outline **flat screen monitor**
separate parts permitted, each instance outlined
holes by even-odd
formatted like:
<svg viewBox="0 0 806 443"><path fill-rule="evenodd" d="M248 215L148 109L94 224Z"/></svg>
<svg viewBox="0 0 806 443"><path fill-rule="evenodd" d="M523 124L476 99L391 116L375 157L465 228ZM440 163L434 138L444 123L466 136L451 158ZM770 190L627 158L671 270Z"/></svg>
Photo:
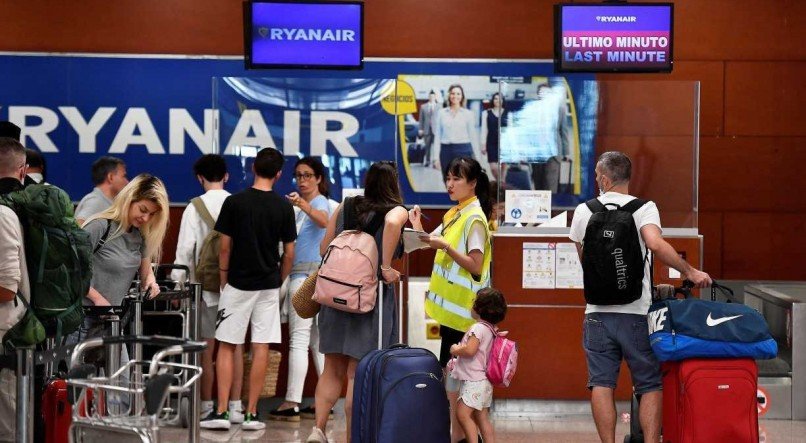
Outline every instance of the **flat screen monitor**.
<svg viewBox="0 0 806 443"><path fill-rule="evenodd" d="M555 38L554 59L556 72L671 72L673 64L673 3L620 3L614 4L568 3L555 5Z"/></svg>
<svg viewBox="0 0 806 443"><path fill-rule="evenodd" d="M361 69L363 61L363 2L302 1L280 0L268 1L256 0L244 2L245 33L245 63L247 69L278 68L294 68Z"/></svg>

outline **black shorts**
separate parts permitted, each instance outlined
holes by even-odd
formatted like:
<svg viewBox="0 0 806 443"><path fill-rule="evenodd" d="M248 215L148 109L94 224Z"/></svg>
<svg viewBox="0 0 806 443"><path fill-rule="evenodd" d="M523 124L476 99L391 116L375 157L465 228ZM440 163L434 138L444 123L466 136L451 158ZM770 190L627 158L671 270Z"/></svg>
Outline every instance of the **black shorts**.
<svg viewBox="0 0 806 443"><path fill-rule="evenodd" d="M441 342L439 359L440 365L444 368L452 357L450 353L450 349L453 344L460 343L465 333L443 325L440 325L440 330Z"/></svg>

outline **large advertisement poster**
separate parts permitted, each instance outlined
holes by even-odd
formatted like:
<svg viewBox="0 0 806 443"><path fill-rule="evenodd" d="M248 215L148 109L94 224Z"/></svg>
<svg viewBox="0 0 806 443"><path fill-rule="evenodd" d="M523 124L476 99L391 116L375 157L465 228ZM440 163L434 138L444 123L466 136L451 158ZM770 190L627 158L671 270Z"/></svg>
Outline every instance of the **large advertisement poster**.
<svg viewBox="0 0 806 443"><path fill-rule="evenodd" d="M0 85L0 120L10 120L22 128L22 141L27 147L41 151L47 162L47 181L64 188L75 202L91 190L90 165L103 154L124 159L130 176L150 171L165 180L172 203L183 204L202 191L192 173L193 162L205 153L223 153L231 170L227 188L234 192L251 184L250 161L259 147L272 146L284 152L288 159L277 191L287 193L295 188L291 178L295 158L308 155L322 156L327 167L333 198L340 200L344 190L362 187L363 174L370 163L379 160L397 161L405 203L443 206L451 203L442 185L437 162L446 151L425 152L426 134L421 132L422 106L429 102L429 91L434 90L436 106L442 106L452 84L459 83L467 94L465 107L471 114L472 155L482 161L493 178L502 178L511 189L546 187L537 179L541 162L547 165L556 156L567 156L573 171L569 187L555 189L555 205L573 205L593 194L592 167L598 91L592 76L584 73L554 78L551 62L507 61L369 60L362 71L244 70L242 59L130 56L0 55L0 67L4 80ZM520 114L538 98L540 85L550 86L567 108L562 151L542 147L539 155L518 157L524 150L518 140L531 138L525 124L523 133L506 133L531 118ZM493 106L493 94L500 90L507 116L497 132L485 112ZM512 164L495 165L491 137L500 133L499 154ZM504 157L509 145L517 151L514 157ZM528 170L528 180L518 170ZM410 92L402 93L405 84Z"/></svg>
<svg viewBox="0 0 806 443"><path fill-rule="evenodd" d="M572 86L564 77L542 76L450 76L401 74L399 78L398 95L413 94L416 104L407 111L401 111L398 119L399 139L407 180L415 193L426 195L444 192L443 176L450 160L459 156L469 156L478 160L501 190L547 190L553 192L555 206L572 206L590 196L585 178L594 156L593 144L597 99L595 89L584 83Z"/></svg>

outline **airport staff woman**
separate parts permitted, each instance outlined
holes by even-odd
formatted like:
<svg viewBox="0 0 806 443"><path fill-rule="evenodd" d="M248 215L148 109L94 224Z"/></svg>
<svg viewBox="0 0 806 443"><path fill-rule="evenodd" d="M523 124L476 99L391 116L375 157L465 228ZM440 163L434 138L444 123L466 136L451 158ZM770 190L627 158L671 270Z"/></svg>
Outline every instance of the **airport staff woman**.
<svg viewBox="0 0 806 443"><path fill-rule="evenodd" d="M426 313L440 324L441 344L440 363L444 368L451 357L450 346L460 342L465 332L475 323L471 312L476 293L490 284L491 238L487 221L492 209L491 204L489 179L477 160L467 157L457 157L446 166L446 186L450 199L458 204L447 211L440 226L428 236L423 238L432 248L437 250L425 304ZM462 430L455 418L455 409L458 396L458 382L446 376L446 387L451 406L452 442L461 439ZM421 211L417 205L408 214L414 229L422 230Z"/></svg>

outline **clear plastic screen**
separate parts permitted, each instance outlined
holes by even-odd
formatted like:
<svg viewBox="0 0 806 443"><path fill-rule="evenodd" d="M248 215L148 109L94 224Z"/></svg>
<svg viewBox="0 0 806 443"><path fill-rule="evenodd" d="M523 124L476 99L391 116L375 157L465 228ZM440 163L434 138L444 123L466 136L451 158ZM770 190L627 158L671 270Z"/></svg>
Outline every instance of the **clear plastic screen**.
<svg viewBox="0 0 806 443"><path fill-rule="evenodd" d="M699 83L674 81L577 81L569 77L533 77L529 83L500 82L500 92L506 101L507 119L500 127L500 151L497 172L500 198L504 201L507 190L542 190L551 192L551 215L556 215L598 195L594 169L597 157L603 152L617 150L626 153L632 160L632 175L629 187L630 194L655 201L661 212L663 227L668 228L697 228L698 188L698 161ZM504 223L505 214L500 210L499 223Z"/></svg>

